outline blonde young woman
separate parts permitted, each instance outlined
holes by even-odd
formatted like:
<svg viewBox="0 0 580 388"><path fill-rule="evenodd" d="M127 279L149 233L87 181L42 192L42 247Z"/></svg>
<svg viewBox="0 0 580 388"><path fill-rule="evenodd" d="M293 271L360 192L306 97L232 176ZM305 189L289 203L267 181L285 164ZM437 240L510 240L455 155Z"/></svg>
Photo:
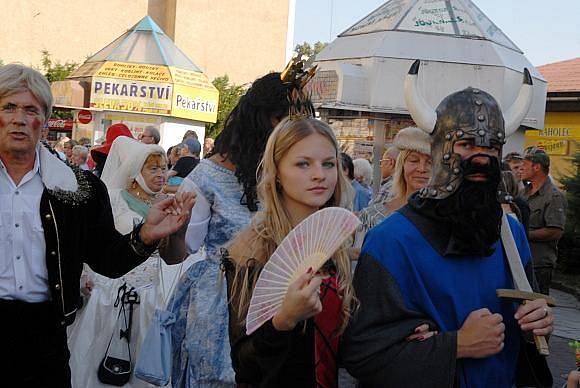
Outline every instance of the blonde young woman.
<svg viewBox="0 0 580 388"><path fill-rule="evenodd" d="M342 173L337 142L330 128L323 122L310 118L290 119L286 118L277 126L268 141L261 166L258 191L263 210L254 217L251 226L242 231L223 254L223 263L228 283L230 319L229 327L232 361L238 384L263 387L328 387L337 385L336 353L339 335L347 324L354 298L351 283L350 263L345 250L338 250L318 273L306 272L290 286L280 310L273 318L251 335L245 335L245 318L254 285L263 266L290 230L307 217L323 207L342 206L346 190L351 190Z"/></svg>
<svg viewBox="0 0 580 388"><path fill-rule="evenodd" d="M377 225L390 214L407 204L407 200L411 194L427 186L430 178L432 161L431 160L430 138L425 132L418 128L412 127L403 128L395 137L394 146L400 150L396 160L391 196L385 202L372 205L363 210L359 215L362 223L357 230L354 247L360 249L367 231Z"/></svg>

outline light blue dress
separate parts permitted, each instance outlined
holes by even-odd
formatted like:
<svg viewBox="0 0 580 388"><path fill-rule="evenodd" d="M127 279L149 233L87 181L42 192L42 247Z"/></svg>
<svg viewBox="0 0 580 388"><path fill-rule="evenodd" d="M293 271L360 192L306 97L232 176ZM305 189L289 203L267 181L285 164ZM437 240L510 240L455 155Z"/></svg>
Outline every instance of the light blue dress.
<svg viewBox="0 0 580 388"><path fill-rule="evenodd" d="M226 283L220 269L220 249L239 232L249 224L252 214L246 206L240 204L243 188L233 172L205 158L189 175L186 179L191 179L210 204L211 214L204 243L207 255L205 259L192 265L180 280L169 303L168 308L177 318L172 330L173 353L172 384L173 388L190 387L235 387L234 373L231 363L228 329L228 313Z"/></svg>

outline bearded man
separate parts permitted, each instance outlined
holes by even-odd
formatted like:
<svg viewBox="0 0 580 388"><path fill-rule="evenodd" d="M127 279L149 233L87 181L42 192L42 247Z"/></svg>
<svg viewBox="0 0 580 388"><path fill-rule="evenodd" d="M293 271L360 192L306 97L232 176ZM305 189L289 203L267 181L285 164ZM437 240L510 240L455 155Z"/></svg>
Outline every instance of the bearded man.
<svg viewBox="0 0 580 388"><path fill-rule="evenodd" d="M496 100L486 92L470 88L451 94L433 112L419 95L416 84L419 65L418 61L411 67L405 86L407 105L415 122L432 136L433 171L430 186L410 197L408 204L369 232L363 246L354 278L354 287L360 303L343 338L342 357L349 372L358 379L361 387L512 387L521 383L531 386L551 385L551 377L544 358L538 355L531 340L531 335L549 335L553 329L553 314L544 299L535 300L519 307L496 297L496 289L513 287L513 281L500 238L500 228L503 212L498 198L501 152L505 138L516 130L528 109L531 99L531 78L527 71L518 101L503 115ZM523 228L515 218L509 217L509 224L527 275L533 276L530 266L530 252ZM437 335L426 335L419 341L406 341L409 332L426 323Z"/></svg>

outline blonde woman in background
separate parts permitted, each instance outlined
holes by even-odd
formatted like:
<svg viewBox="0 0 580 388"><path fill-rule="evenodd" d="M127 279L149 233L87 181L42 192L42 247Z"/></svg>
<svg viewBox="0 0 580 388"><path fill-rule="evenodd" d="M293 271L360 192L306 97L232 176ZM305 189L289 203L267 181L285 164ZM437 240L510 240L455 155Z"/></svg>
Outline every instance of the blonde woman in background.
<svg viewBox="0 0 580 388"><path fill-rule="evenodd" d="M360 212L361 225L357 228L354 247L358 250L362 245L366 233L389 215L405 205L411 194L427 186L431 172L431 155L430 138L425 132L418 128L412 127L403 128L395 137L394 144L400 151L397 157L391 193L391 197L385 202L372 205Z"/></svg>

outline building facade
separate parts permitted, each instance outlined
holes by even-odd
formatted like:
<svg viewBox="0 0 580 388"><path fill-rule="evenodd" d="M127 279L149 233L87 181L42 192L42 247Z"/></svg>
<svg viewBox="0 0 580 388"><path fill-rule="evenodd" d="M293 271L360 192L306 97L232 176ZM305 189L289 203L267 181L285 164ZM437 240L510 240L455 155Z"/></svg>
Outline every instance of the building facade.
<svg viewBox="0 0 580 388"><path fill-rule="evenodd" d="M572 165L570 161L574 154L580 151L580 57L573 59L557 62L538 67L538 69L548 82L548 90L546 106L545 126L540 130L530 130L526 131L525 145L538 147L543 149L550 155L551 163L550 173L557 180L572 173Z"/></svg>
<svg viewBox="0 0 580 388"><path fill-rule="evenodd" d="M0 34L3 38L0 47L0 59L5 63L16 62L39 67L43 50L47 50L54 61L83 63L90 56L121 35L130 27L146 15L151 16L156 22L210 79L227 74L232 82L239 84L250 82L262 74L283 68L292 51L295 0L252 0L248 1L226 0L103 0L96 1L82 0L75 1L46 0L0 0L0 9L10 10L10 22L0 24Z"/></svg>

